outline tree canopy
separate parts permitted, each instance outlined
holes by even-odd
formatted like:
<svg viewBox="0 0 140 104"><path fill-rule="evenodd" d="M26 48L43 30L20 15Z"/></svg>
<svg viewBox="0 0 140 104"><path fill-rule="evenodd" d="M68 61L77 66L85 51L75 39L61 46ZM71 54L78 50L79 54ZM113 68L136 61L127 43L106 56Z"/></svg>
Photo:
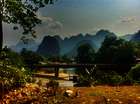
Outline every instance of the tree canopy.
<svg viewBox="0 0 140 104"><path fill-rule="evenodd" d="M122 73L128 72L131 68L131 67L135 62L135 53L133 43L126 41L122 39L118 39L117 37L108 36L110 37L106 37L103 43L102 44L102 45L98 51L96 55L95 62L99 64L108 64L110 65L110 69L108 66L107 69L104 65L103 69L109 70L113 70L117 72Z"/></svg>
<svg viewBox="0 0 140 104"><path fill-rule="evenodd" d="M24 48L21 52L21 54L20 54L23 60L25 65L27 65L28 68L33 69L34 69L34 65L36 65L40 63L40 62L44 60L44 58L36 53L31 51L29 51L25 49Z"/></svg>
<svg viewBox="0 0 140 104"><path fill-rule="evenodd" d="M41 20L37 17L36 13L38 10L38 9L43 7L47 4L52 4L57 0L0 0L0 49L2 49L3 39L3 27L2 23L4 22L9 24L11 23L16 25L12 28L14 29L18 29L18 26L22 27L23 31L23 34L30 34L28 33L32 34L33 37L37 37L35 36L35 32L33 28L36 26L36 25L41 23Z"/></svg>
<svg viewBox="0 0 140 104"><path fill-rule="evenodd" d="M78 47L77 51L76 62L82 64L86 64L86 63L90 64L88 63L93 63L94 59L94 56L95 52L91 45L87 43L88 44L82 44L82 45Z"/></svg>
<svg viewBox="0 0 140 104"><path fill-rule="evenodd" d="M86 43L84 44L82 44L82 45L78 47L77 51L76 62L79 64L93 64L94 60L95 51L94 50L90 44ZM80 81L83 81L79 83L83 83L85 85L90 85L91 83L94 79L93 77L95 76L93 76L94 72L94 68L88 68L82 67L84 68L78 68L77 67L76 72L80 77Z"/></svg>

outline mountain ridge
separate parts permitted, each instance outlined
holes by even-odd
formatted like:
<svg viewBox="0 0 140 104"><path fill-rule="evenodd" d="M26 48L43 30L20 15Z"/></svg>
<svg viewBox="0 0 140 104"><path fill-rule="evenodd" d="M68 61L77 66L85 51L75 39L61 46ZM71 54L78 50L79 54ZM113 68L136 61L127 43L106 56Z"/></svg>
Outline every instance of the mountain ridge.
<svg viewBox="0 0 140 104"><path fill-rule="evenodd" d="M112 32L111 32L108 30L106 30L102 29L97 32L98 33L92 34L88 34L90 33L84 34L81 33L74 36L62 38L59 35L51 36L48 35L44 37L41 43L39 44L34 40L33 39L29 39L28 44L24 44L24 42L23 41L19 41L15 46L11 46L10 48L15 51L18 52L19 52L24 48L28 49L29 50L42 54L42 53L40 53L39 50L39 46L43 45L44 43L47 44L43 46L42 50L44 51L43 54L46 50L49 53L53 53L53 52L57 55L61 55L68 54L66 55L72 56L69 54L74 53L75 55L75 51L72 52L72 50L76 50L76 47L80 45L77 44L85 43L83 42L88 43L92 46L93 46L93 47L95 51L98 50L104 40L106 36L111 35L112 35L116 36L117 35ZM124 39L128 41L140 41L140 31L137 32L133 34L128 34L124 36L118 37ZM47 40L47 38L51 38L55 41L54 43L52 42L49 40ZM50 44L54 44L55 43L59 45L55 47ZM58 48L56 54L54 51L56 51L55 49L53 50L53 48L55 48L57 47ZM51 42L48 43L45 43L45 42L46 40L49 41ZM45 50L46 46L47 48L48 46L50 49ZM52 47L52 51L50 52L49 52L51 48ZM46 39L45 41L45 37ZM49 47L50 45L51 47ZM57 53L58 51L58 54Z"/></svg>

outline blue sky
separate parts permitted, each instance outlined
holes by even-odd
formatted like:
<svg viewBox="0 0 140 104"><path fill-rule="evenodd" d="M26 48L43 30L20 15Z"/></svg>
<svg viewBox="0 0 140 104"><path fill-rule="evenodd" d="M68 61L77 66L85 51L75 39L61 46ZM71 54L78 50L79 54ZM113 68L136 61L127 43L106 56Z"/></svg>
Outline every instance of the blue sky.
<svg viewBox="0 0 140 104"><path fill-rule="evenodd" d="M79 33L93 33L93 34L100 29L107 29L115 33L117 34L115 35L121 36L127 34L135 33L136 31L140 29L140 4L140 0L58 0L54 5L48 6L45 8L40 10L38 14L39 18L43 21L42 25L36 27L38 37L36 41L40 41L45 35L59 35L63 37L68 36L75 35ZM11 30L11 26L7 25L4 26L5 40L5 44L16 44L16 43L22 35L20 31L15 31Z"/></svg>

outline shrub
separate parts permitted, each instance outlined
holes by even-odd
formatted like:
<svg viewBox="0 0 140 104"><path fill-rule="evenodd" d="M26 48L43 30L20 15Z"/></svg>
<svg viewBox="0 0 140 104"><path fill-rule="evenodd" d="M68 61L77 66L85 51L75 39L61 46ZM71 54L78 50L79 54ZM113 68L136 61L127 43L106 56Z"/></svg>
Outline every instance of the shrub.
<svg viewBox="0 0 140 104"><path fill-rule="evenodd" d="M18 87L22 85L27 82L30 82L31 81L30 74L24 69L20 69L13 67L8 66L10 67L6 67L0 66L0 80L3 85L6 86L5 89L8 90L12 88ZM1 87L3 87L2 85Z"/></svg>
<svg viewBox="0 0 140 104"><path fill-rule="evenodd" d="M80 78L78 82L73 86L76 87L90 87L92 84L92 82L87 79L83 78Z"/></svg>
<svg viewBox="0 0 140 104"><path fill-rule="evenodd" d="M0 53L0 65L7 66L8 65L20 68L24 66L24 62L23 62L22 58L18 53L14 52L7 48L4 48Z"/></svg>
<svg viewBox="0 0 140 104"><path fill-rule="evenodd" d="M132 67L132 68L128 73L128 78L134 83L140 83L140 64L135 65L137 66Z"/></svg>
<svg viewBox="0 0 140 104"><path fill-rule="evenodd" d="M23 62L19 54L11 51L10 49L3 49L0 54L0 60L1 58L0 63L0 92L2 92L10 90L18 87L23 85L23 84L27 82L31 82L32 81L30 75L31 77L31 73L29 71L25 70L23 66L24 66Z"/></svg>
<svg viewBox="0 0 140 104"><path fill-rule="evenodd" d="M59 86L59 82L58 82L54 80L51 80L45 85L49 87L58 88Z"/></svg>
<svg viewBox="0 0 140 104"><path fill-rule="evenodd" d="M58 82L54 80L50 80L47 84L46 82L46 86L48 90L48 94L51 96L57 95L56 94L59 86L59 82Z"/></svg>
<svg viewBox="0 0 140 104"><path fill-rule="evenodd" d="M44 58L35 52L26 50L27 49L23 49L20 54L23 60L25 65L30 69L32 70L30 71L36 71L32 69L35 69L35 65L41 64L39 63L44 60Z"/></svg>
<svg viewBox="0 0 140 104"><path fill-rule="evenodd" d="M116 73L117 72L111 71L106 72L98 70L96 73L95 79L96 79L97 84L102 84L115 85L120 85L123 81L123 77Z"/></svg>
<svg viewBox="0 0 140 104"><path fill-rule="evenodd" d="M134 83L132 79L130 78L128 74L126 74L123 78L123 80L121 84L122 85L132 85Z"/></svg>

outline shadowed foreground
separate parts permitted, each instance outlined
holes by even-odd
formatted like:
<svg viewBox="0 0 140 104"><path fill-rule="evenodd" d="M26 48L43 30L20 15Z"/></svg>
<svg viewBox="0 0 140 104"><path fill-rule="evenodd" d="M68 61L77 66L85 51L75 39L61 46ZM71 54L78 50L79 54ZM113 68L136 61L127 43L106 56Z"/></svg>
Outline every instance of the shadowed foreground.
<svg viewBox="0 0 140 104"><path fill-rule="evenodd" d="M140 86L123 86L119 87L103 86L90 87L76 88L68 88L74 92L74 94L73 95L68 97L64 95L65 90L69 89L67 88L58 88L57 92L55 96L50 96L49 93L46 88L39 86L35 84L29 84L24 87L10 92L6 95L5 95L0 103L1 104L47 104L45 103L50 104L140 104ZM78 91L78 95L75 95L75 92Z"/></svg>

